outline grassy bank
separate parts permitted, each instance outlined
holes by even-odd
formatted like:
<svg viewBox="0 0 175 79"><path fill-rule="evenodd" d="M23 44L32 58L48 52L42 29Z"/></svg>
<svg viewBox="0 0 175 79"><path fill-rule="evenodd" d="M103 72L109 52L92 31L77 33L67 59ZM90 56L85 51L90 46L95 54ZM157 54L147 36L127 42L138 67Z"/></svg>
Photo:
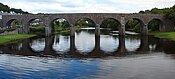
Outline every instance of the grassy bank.
<svg viewBox="0 0 175 79"><path fill-rule="evenodd" d="M162 38L166 38L172 40L174 40L175 42L175 32L153 32L151 33L150 34L150 35L154 35L155 37Z"/></svg>
<svg viewBox="0 0 175 79"><path fill-rule="evenodd" d="M1 44L13 41L21 39L28 38L36 36L37 35L31 34L15 34L13 35L8 35L0 36L0 44Z"/></svg>

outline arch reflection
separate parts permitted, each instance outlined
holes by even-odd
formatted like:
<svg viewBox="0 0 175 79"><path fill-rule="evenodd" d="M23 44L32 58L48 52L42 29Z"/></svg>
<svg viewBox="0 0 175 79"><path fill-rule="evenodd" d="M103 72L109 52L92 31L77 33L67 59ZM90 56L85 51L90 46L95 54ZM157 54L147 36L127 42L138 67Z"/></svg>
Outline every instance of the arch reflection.
<svg viewBox="0 0 175 79"><path fill-rule="evenodd" d="M30 45L30 41L31 43L30 39L26 39L24 40L16 42L18 43L13 43L2 45L1 44L0 49L1 53L6 54L18 55L29 56L37 56L40 54L32 50L31 46Z"/></svg>
<svg viewBox="0 0 175 79"><path fill-rule="evenodd" d="M125 43L127 51L131 52L129 51L135 51L140 47L141 41L140 37L136 36L126 36L125 39L126 42Z"/></svg>
<svg viewBox="0 0 175 79"><path fill-rule="evenodd" d="M100 36L95 36L95 46L93 50L88 54L88 57L100 57L104 56L104 51L101 50L100 45Z"/></svg>
<svg viewBox="0 0 175 79"><path fill-rule="evenodd" d="M32 43L30 45L32 49L33 50L37 52L43 52L45 47L45 38L41 38L37 39L31 40L33 41L29 43Z"/></svg>
<svg viewBox="0 0 175 79"><path fill-rule="evenodd" d="M69 51L70 45L70 37L68 36L59 35L55 35L54 39L53 37L54 40L53 49L56 53L60 54L64 54L64 53Z"/></svg>
<svg viewBox="0 0 175 79"><path fill-rule="evenodd" d="M78 33L76 33L75 38L75 45L78 51L81 52L83 53L81 54L88 54L88 52L91 52L95 46L95 37L94 33L92 33L86 32L91 30L85 29L83 30L87 30L86 31L82 31Z"/></svg>
<svg viewBox="0 0 175 79"><path fill-rule="evenodd" d="M117 51L117 49L119 45L119 39L116 37L109 35L101 35L100 38L100 46L101 50L102 50L107 53L110 52L114 52L116 49Z"/></svg>
<svg viewBox="0 0 175 79"><path fill-rule="evenodd" d="M103 37L97 36L95 36L95 44L93 49L89 52L85 54L84 53L84 52L78 50L76 46L76 37L72 36L61 36L57 35L59 36L53 36L44 38L36 39L26 39L13 44L9 44L4 46L3 45L0 47L0 51L3 53L10 54L14 54L28 56L42 56L65 57L78 57L83 58L83 57L87 58L94 57L98 57L117 56L124 56L134 54L142 54L148 51L158 51L156 50L163 51L167 51L165 46L161 46L164 45L168 45L172 47L166 40L156 40L156 42L152 42L152 43L148 41L150 37L146 36L141 36L140 39L140 46L138 42L136 45L139 45L139 47L132 46L134 49L137 48L137 50L130 51L132 50L127 49L127 45L126 43L128 42L127 37L120 37L122 36L116 37L112 37L115 41L117 46L109 46L105 45L103 45L108 47L106 48L111 48L108 50L106 49L106 52L102 46L101 48L101 41L109 43L105 40L109 40L108 39L104 40L100 40L104 38ZM150 50L150 45L154 45L154 48L151 48ZM138 41L139 38L135 39L132 39ZM116 48L111 51L110 50L110 49L114 48ZM61 48L58 48L63 46L64 48L65 49ZM35 46L38 48L33 48ZM119 38L118 39L118 40L115 39ZM40 43L42 44L37 44ZM35 42L36 41L38 42ZM37 51L38 50L40 51Z"/></svg>

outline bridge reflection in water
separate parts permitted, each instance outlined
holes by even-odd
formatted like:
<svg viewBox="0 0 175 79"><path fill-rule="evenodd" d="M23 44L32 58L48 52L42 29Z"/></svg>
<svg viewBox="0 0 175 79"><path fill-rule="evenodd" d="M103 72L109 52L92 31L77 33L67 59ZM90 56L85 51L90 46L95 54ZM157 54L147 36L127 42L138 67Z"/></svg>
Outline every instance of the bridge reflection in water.
<svg viewBox="0 0 175 79"><path fill-rule="evenodd" d="M82 78L91 79L116 79L120 78L125 79L140 79L144 78L151 79L174 79L175 69L174 70L175 62L174 64L175 54L175 48L174 50L175 43L174 41L170 41L163 39L154 38L150 36L133 36L129 35L123 36L117 36L115 33L111 34L104 34L107 32L101 32L101 36L95 36L95 33L87 30L85 31L80 31L75 34L75 38L67 35L57 35L49 37L43 38L36 38L26 39L7 44L0 45L0 75L1 73L0 79L9 79L20 78L24 79L28 78L41 79L45 78L48 79L58 78L67 79L84 79Z"/></svg>
<svg viewBox="0 0 175 79"><path fill-rule="evenodd" d="M90 58L98 57L117 56L124 56L132 54L142 54L149 53L149 51L165 51L168 53L172 53L173 49L171 50L167 50L165 49L169 46L173 46L168 44L171 44L163 41L165 40L159 39L155 40L157 39L147 36L142 36L136 39L140 39L140 43L139 47L138 45L130 45L130 47L128 47L126 41L128 42L128 39L127 37L115 37L118 42L118 46L116 46L116 49L112 51L104 51L101 46L102 42L100 42L101 37L99 36L95 36L95 45L93 49L88 49L92 51L88 52L83 52L76 47L76 37L72 37L66 36L68 37L63 37L64 39L62 40L59 39L61 38L58 38L62 36L53 36L51 37L47 37L43 40L38 40L39 44L45 44L43 51L41 45L37 45L37 43L32 40L34 39L27 39L20 41L18 41L18 43L7 44L5 45L1 45L0 49L1 53L6 54L11 54L27 56L44 56L63 57L77 57ZM56 45L60 45L61 43L59 42L63 42L63 43L62 44L66 44L63 41L63 40L68 43L67 44L68 45L62 45L65 46L66 47L60 47ZM135 50L131 50L128 48L134 48L135 46ZM84 40L85 43L88 40ZM166 46L161 46L164 44ZM35 48L31 48L34 46ZM131 41L131 40L129 41L130 43ZM68 42L66 41L69 41L69 44ZM39 46L39 47L35 47L37 46ZM34 43L31 42L33 41ZM105 42L104 40L103 42ZM138 46L138 48L136 47ZM120 40L117 40L118 39ZM172 42L171 43L172 45ZM67 47L68 46L70 47ZM61 48L63 49L60 49ZM39 50L40 49L42 50Z"/></svg>

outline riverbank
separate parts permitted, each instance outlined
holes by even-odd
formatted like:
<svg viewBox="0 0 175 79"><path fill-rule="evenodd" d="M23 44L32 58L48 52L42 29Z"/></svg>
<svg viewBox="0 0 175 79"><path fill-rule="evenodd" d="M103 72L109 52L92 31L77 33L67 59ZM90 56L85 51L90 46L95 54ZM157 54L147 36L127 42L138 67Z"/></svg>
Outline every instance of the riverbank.
<svg viewBox="0 0 175 79"><path fill-rule="evenodd" d="M155 37L162 38L167 38L167 39L175 41L175 32L154 32L150 33L150 35L154 35Z"/></svg>
<svg viewBox="0 0 175 79"><path fill-rule="evenodd" d="M8 35L0 36L0 44L1 44L13 41L21 39L30 38L35 36L37 35L31 34L11 34L13 35Z"/></svg>

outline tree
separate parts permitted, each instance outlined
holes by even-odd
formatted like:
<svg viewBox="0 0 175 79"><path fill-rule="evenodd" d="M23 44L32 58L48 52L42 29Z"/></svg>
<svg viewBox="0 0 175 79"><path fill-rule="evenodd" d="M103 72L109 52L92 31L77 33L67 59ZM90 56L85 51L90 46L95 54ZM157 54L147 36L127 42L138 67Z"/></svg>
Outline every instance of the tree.
<svg viewBox="0 0 175 79"><path fill-rule="evenodd" d="M139 11L140 14L144 14L144 11Z"/></svg>
<svg viewBox="0 0 175 79"><path fill-rule="evenodd" d="M17 13L29 14L27 13L29 12L26 12L21 9L10 8L8 5L4 5L3 3L0 3L0 11L6 12L10 13L11 11Z"/></svg>
<svg viewBox="0 0 175 79"><path fill-rule="evenodd" d="M82 18L84 19L81 19L77 22L75 26L84 27L95 27L95 23L91 20L87 18Z"/></svg>
<svg viewBox="0 0 175 79"><path fill-rule="evenodd" d="M8 7L8 6L1 3L0 4L0 10L4 12L10 12L10 7Z"/></svg>
<svg viewBox="0 0 175 79"><path fill-rule="evenodd" d="M160 21L158 20L153 20L148 23L148 27L149 31L159 31Z"/></svg>
<svg viewBox="0 0 175 79"><path fill-rule="evenodd" d="M118 28L120 25L120 23L114 19L107 19L103 21L100 27L103 28L111 28L113 30L118 30Z"/></svg>
<svg viewBox="0 0 175 79"><path fill-rule="evenodd" d="M166 18L167 18L172 21L175 22L175 4L174 6L170 8L170 9L166 14Z"/></svg>
<svg viewBox="0 0 175 79"><path fill-rule="evenodd" d="M130 19L126 24L126 30L137 32L140 32L140 29L141 25L139 21L134 19Z"/></svg>
<svg viewBox="0 0 175 79"><path fill-rule="evenodd" d="M159 8L154 8L150 10L145 10L144 12L140 11L139 13L140 13L144 14L142 13L147 14L165 14L165 18L169 19L170 21L175 22L175 5L169 8L157 9ZM157 25L158 27L159 23L154 21L152 23L151 21L149 25L153 26L156 28L150 27L152 28L148 30L155 31L157 29L158 31Z"/></svg>
<svg viewBox="0 0 175 79"><path fill-rule="evenodd" d="M153 8L151 11L152 14L157 14L161 13L159 9L157 8Z"/></svg>
<svg viewBox="0 0 175 79"><path fill-rule="evenodd" d="M70 26L68 22L64 19L59 19L55 20L52 24L52 28L54 28L52 30L56 33L61 31L65 31L69 29Z"/></svg>
<svg viewBox="0 0 175 79"><path fill-rule="evenodd" d="M63 28L69 28L70 26L68 22L66 21L62 21L64 22L61 22Z"/></svg>

